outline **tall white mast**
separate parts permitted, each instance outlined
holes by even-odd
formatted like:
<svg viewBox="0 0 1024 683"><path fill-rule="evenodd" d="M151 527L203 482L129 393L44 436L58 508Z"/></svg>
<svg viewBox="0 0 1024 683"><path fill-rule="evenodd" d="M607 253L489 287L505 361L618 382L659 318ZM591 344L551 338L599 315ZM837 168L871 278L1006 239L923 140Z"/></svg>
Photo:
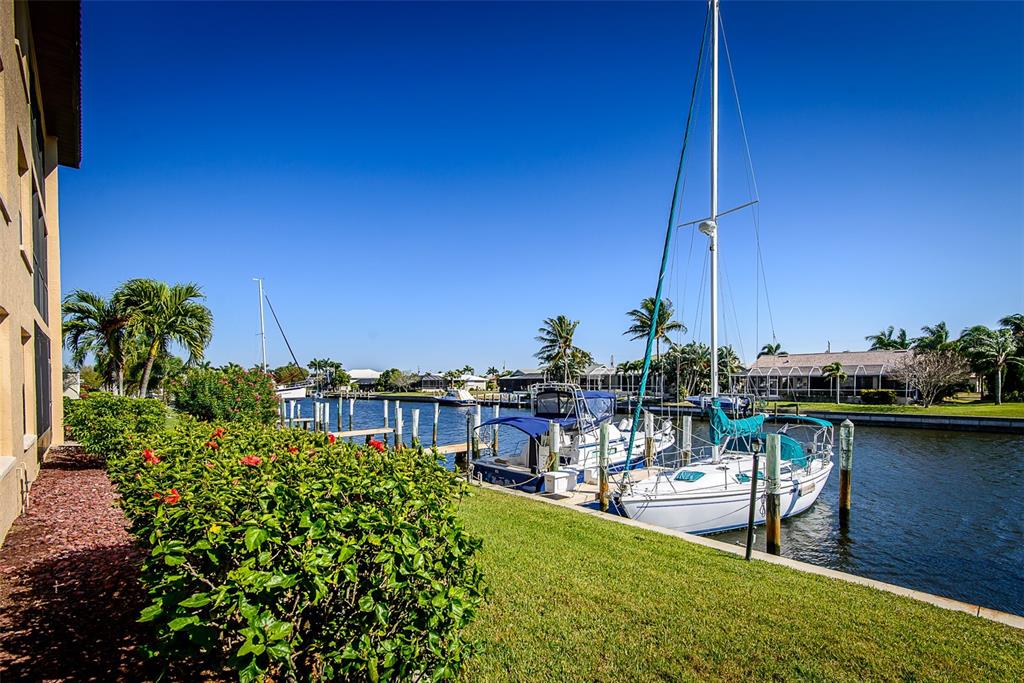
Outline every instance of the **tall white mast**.
<svg viewBox="0 0 1024 683"><path fill-rule="evenodd" d="M711 264L710 289L710 299L711 398L718 397L718 241L717 230L718 200L718 131L719 125L718 84L719 4L718 0L710 0L712 4L711 50L712 54L711 94L710 186L710 218L701 224L700 230L709 237L709 244Z"/></svg>
<svg viewBox="0 0 1024 683"><path fill-rule="evenodd" d="M258 283L259 299L259 309L260 331L262 355L262 368L265 373L267 370L267 363L266 344L265 331L264 310L263 299L264 301L263 290L263 280L259 278L252 278Z"/></svg>

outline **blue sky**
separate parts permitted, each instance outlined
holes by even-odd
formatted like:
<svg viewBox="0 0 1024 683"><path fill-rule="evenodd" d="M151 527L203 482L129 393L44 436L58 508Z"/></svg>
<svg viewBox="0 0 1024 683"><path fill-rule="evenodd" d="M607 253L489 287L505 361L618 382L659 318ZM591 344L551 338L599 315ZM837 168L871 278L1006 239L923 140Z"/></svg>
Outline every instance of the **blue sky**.
<svg viewBox="0 0 1024 683"><path fill-rule="evenodd" d="M576 341L604 362L642 357L642 344L624 338L625 312L654 290L669 200L705 12L704 3L554 4L276 4L86 3L83 13L83 161L81 170L61 170L62 286L107 292L128 277L200 282L216 319L210 361L250 363L258 360L256 275L262 277L301 362L326 355L352 367L442 370L463 365L534 366L535 330L545 317L564 314L581 321ZM761 201L758 211L767 290L757 284L752 211L722 219L723 333L749 360L773 334L792 352L864 348L863 336L892 323L912 331L943 319L955 330L1024 309L1024 9L1021 3L726 3L722 11ZM705 293L700 287L705 241L680 229L668 289L692 335L707 336ZM721 207L726 209L750 198L742 140L727 67L722 68ZM707 101L699 110L680 217L699 219L707 213ZM267 314L269 357L275 366L289 357Z"/></svg>

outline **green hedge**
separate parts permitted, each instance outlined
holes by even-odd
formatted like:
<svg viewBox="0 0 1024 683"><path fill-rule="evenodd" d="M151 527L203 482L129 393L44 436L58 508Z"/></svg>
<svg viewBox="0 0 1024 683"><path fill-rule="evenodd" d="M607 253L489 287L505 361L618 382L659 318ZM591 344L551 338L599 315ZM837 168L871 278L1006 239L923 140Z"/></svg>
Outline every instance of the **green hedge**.
<svg viewBox="0 0 1024 683"><path fill-rule="evenodd" d="M897 401L897 396L895 391L890 389L866 389L860 391L860 396L863 403L873 405L894 405Z"/></svg>
<svg viewBox="0 0 1024 683"><path fill-rule="evenodd" d="M224 422L243 421L253 421L265 424L273 424L278 418L279 403L272 376L257 369L246 370L240 367L234 366L221 369L198 368L190 370L181 378L171 383L170 389L174 397L175 408L203 420Z"/></svg>
<svg viewBox="0 0 1024 683"><path fill-rule="evenodd" d="M455 677L474 647L461 634L483 600L483 580L474 558L481 544L463 529L456 508L467 487L430 455L410 449L380 452L367 446L331 442L325 434L239 423L217 427L183 416L174 427L120 442L131 447L108 453L108 466L136 538L151 551L143 566L143 580L151 600L140 620L154 623L159 637L154 653L169 660L214 655L236 670L241 681L270 680L435 680Z"/></svg>
<svg viewBox="0 0 1024 683"><path fill-rule="evenodd" d="M140 443L163 430L167 422L169 413L164 404L154 399L134 399L101 392L91 392L87 398L77 399L64 398L64 420L70 437L81 444L86 453L99 456L125 452L136 448Z"/></svg>

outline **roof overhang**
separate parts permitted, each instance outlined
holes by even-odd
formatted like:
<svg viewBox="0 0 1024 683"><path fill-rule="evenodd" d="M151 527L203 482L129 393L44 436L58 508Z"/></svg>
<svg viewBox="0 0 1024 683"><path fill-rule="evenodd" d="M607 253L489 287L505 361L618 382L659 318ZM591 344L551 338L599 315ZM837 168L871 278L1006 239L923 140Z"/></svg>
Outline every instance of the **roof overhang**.
<svg viewBox="0 0 1024 683"><path fill-rule="evenodd" d="M82 154L81 81L81 2L38 0L28 4L43 104L47 134L58 139L58 164L76 168L80 167Z"/></svg>

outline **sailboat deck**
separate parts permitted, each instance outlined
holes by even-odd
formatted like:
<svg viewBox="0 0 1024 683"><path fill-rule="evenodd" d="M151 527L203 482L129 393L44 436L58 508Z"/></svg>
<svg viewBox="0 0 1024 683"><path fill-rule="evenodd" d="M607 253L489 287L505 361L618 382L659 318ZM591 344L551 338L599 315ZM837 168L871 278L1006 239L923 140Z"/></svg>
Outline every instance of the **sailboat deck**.
<svg viewBox="0 0 1024 683"><path fill-rule="evenodd" d="M547 493L535 494L541 497L556 500L569 505L592 508L599 507L598 498L599 487L597 483L589 483L584 482L576 484L576 489L563 493ZM643 480L651 477L664 469L657 467L650 468L638 468L630 471L630 478L635 481ZM609 496L616 491L621 481L621 474L615 474L610 477L608 482Z"/></svg>

